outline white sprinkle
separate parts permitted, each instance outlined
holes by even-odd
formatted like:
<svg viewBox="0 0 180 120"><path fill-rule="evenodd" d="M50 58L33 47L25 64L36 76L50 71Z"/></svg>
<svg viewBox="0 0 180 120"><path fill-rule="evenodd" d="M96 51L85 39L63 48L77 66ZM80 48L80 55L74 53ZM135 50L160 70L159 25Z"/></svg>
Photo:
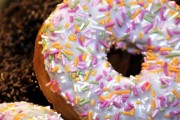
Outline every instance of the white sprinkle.
<svg viewBox="0 0 180 120"><path fill-rule="evenodd" d="M62 34L65 33L65 30L60 30L58 31L54 31L54 33L58 33Z"/></svg>
<svg viewBox="0 0 180 120"><path fill-rule="evenodd" d="M40 41L37 43L41 45L42 43L42 41Z"/></svg>
<svg viewBox="0 0 180 120"><path fill-rule="evenodd" d="M66 80L65 79L60 82L62 83L66 83Z"/></svg>
<svg viewBox="0 0 180 120"><path fill-rule="evenodd" d="M152 4L151 2L147 8L148 11L151 11L152 5Z"/></svg>
<svg viewBox="0 0 180 120"><path fill-rule="evenodd" d="M80 27L80 30L82 30L83 26L84 28L85 23L82 23Z"/></svg>
<svg viewBox="0 0 180 120"><path fill-rule="evenodd" d="M152 106L150 105L148 105L147 110L147 112L149 112Z"/></svg>
<svg viewBox="0 0 180 120"><path fill-rule="evenodd" d="M83 75L79 75L80 80L83 81L84 81L83 77L81 76Z"/></svg>
<svg viewBox="0 0 180 120"><path fill-rule="evenodd" d="M90 18L88 18L89 21L96 25L98 25L98 23L94 20Z"/></svg>
<svg viewBox="0 0 180 120"><path fill-rule="evenodd" d="M87 94L87 98L90 98L91 94L90 90Z"/></svg>
<svg viewBox="0 0 180 120"><path fill-rule="evenodd" d="M54 61L51 61L51 65L53 69L55 66L55 65Z"/></svg>
<svg viewBox="0 0 180 120"><path fill-rule="evenodd" d="M106 31L107 34L112 35L112 32Z"/></svg>
<svg viewBox="0 0 180 120"><path fill-rule="evenodd" d="M169 13L170 9L166 9L165 14L164 12L164 17Z"/></svg>
<svg viewBox="0 0 180 120"><path fill-rule="evenodd" d="M50 38L49 37L42 34L41 37L41 38L46 39Z"/></svg>
<svg viewBox="0 0 180 120"><path fill-rule="evenodd" d="M89 26L92 28L100 30L105 30L105 28L104 27L94 26Z"/></svg>
<svg viewBox="0 0 180 120"><path fill-rule="evenodd" d="M93 115L93 120L95 120L97 116L97 115L96 111Z"/></svg>
<svg viewBox="0 0 180 120"><path fill-rule="evenodd" d="M96 17L97 19L102 18L106 16L107 15L103 14L101 15L100 15Z"/></svg>

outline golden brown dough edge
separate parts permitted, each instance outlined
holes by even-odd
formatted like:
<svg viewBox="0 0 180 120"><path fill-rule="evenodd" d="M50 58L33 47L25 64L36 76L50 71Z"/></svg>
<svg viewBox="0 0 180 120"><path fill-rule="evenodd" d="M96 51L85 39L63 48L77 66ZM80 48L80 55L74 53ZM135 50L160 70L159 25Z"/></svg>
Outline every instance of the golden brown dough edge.
<svg viewBox="0 0 180 120"><path fill-rule="evenodd" d="M56 111L62 114L62 117L66 120L80 120L80 118L77 113L73 108L71 105L67 104L63 97L57 94L58 93L53 93L49 88L44 85L50 81L50 80L49 76L45 69L44 63L44 59L42 53L41 55L42 47L42 46L37 43L41 40L41 35L43 28L44 30L45 25L42 25L42 26L37 36L35 43L34 55L33 62L34 70L40 87L43 92L43 93L47 99L53 106Z"/></svg>

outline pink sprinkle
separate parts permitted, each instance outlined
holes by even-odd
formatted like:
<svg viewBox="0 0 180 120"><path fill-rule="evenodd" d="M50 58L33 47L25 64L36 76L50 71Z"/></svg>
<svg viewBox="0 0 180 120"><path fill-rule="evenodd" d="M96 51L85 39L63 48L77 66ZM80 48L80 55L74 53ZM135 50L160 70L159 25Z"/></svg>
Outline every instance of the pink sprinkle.
<svg viewBox="0 0 180 120"><path fill-rule="evenodd" d="M105 28L108 28L114 26L116 24L112 21L108 22L110 23L105 24Z"/></svg>
<svg viewBox="0 0 180 120"><path fill-rule="evenodd" d="M151 46L152 45L152 41L150 37L148 37L147 42L148 42L148 46Z"/></svg>
<svg viewBox="0 0 180 120"><path fill-rule="evenodd" d="M126 111L130 111L132 108L129 106L127 106L123 109Z"/></svg>
<svg viewBox="0 0 180 120"><path fill-rule="evenodd" d="M132 29L135 30L136 29L136 25L134 21L135 20L132 20L131 25L132 25Z"/></svg>
<svg viewBox="0 0 180 120"><path fill-rule="evenodd" d="M170 54L166 51L161 51L160 54L163 55L167 55Z"/></svg>
<svg viewBox="0 0 180 120"><path fill-rule="evenodd" d="M108 82L112 80L113 79L110 75L107 79Z"/></svg>
<svg viewBox="0 0 180 120"><path fill-rule="evenodd" d="M47 52L45 52L44 57L44 59L47 59L49 55L49 53Z"/></svg>
<svg viewBox="0 0 180 120"><path fill-rule="evenodd" d="M110 4L108 4L107 8L108 12L112 7Z"/></svg>
<svg viewBox="0 0 180 120"><path fill-rule="evenodd" d="M164 16L164 11L166 8L164 5L160 10L160 17L162 21L165 21L166 19Z"/></svg>
<svg viewBox="0 0 180 120"><path fill-rule="evenodd" d="M84 45L80 37L78 39L78 44L79 42L80 46L84 47Z"/></svg>
<svg viewBox="0 0 180 120"><path fill-rule="evenodd" d="M155 52L157 52L162 48L160 46L156 46L155 48Z"/></svg>
<svg viewBox="0 0 180 120"><path fill-rule="evenodd" d="M119 27L122 27L122 22L117 18L115 18L115 20Z"/></svg>
<svg viewBox="0 0 180 120"><path fill-rule="evenodd" d="M132 103L128 102L127 101L128 106L132 108L134 108L134 105Z"/></svg>
<svg viewBox="0 0 180 120"><path fill-rule="evenodd" d="M151 23L152 24L148 25L144 32L146 34L153 28L153 24Z"/></svg>
<svg viewBox="0 0 180 120"><path fill-rule="evenodd" d="M99 40L99 41L104 47L109 48L109 45L102 40Z"/></svg>
<svg viewBox="0 0 180 120"><path fill-rule="evenodd" d="M93 60L92 61L93 65L96 65L97 64L97 60L96 56L93 56Z"/></svg>
<svg viewBox="0 0 180 120"><path fill-rule="evenodd" d="M126 17L124 11L123 13L122 11L121 16L124 22L126 19Z"/></svg>
<svg viewBox="0 0 180 120"><path fill-rule="evenodd" d="M71 95L67 92L65 94L69 101L72 102L73 102L73 99Z"/></svg>
<svg viewBox="0 0 180 120"><path fill-rule="evenodd" d="M138 5L143 6L144 6L143 2L138 2Z"/></svg>
<svg viewBox="0 0 180 120"><path fill-rule="evenodd" d="M110 101L105 100L107 101L102 102L104 103L99 106L102 108L108 107L110 103L108 102Z"/></svg>
<svg viewBox="0 0 180 120"><path fill-rule="evenodd" d="M99 10L98 8L99 12L105 12L106 10L106 8L99 8Z"/></svg>
<svg viewBox="0 0 180 120"><path fill-rule="evenodd" d="M102 75L99 75L96 77L96 81L99 81L102 77Z"/></svg>
<svg viewBox="0 0 180 120"><path fill-rule="evenodd" d="M180 23L180 19L176 19L175 21L175 25L178 25Z"/></svg>
<svg viewBox="0 0 180 120"><path fill-rule="evenodd" d="M152 118L154 118L157 114L159 110L157 109L155 110L154 111L152 115Z"/></svg>
<svg viewBox="0 0 180 120"><path fill-rule="evenodd" d="M116 90L116 91L121 89L121 87L119 86L115 86L114 90Z"/></svg>
<svg viewBox="0 0 180 120"><path fill-rule="evenodd" d="M54 14L53 21L53 25L56 27L61 19L62 17L62 15L55 16Z"/></svg>
<svg viewBox="0 0 180 120"><path fill-rule="evenodd" d="M121 108L120 102L119 104L117 101L113 101L113 105L118 108Z"/></svg>
<svg viewBox="0 0 180 120"><path fill-rule="evenodd" d="M130 28L127 28L125 32L128 33L130 32Z"/></svg>
<svg viewBox="0 0 180 120"><path fill-rule="evenodd" d="M76 15L82 18L86 17L84 16L86 15L78 12L76 12Z"/></svg>
<svg viewBox="0 0 180 120"><path fill-rule="evenodd" d="M165 75L168 76L168 66L167 62L165 62L163 68Z"/></svg>
<svg viewBox="0 0 180 120"><path fill-rule="evenodd" d="M172 111L170 111L170 116L172 120L174 117L174 112Z"/></svg>
<svg viewBox="0 0 180 120"><path fill-rule="evenodd" d="M85 112L81 112L83 113L80 113L81 118L82 117L86 117L88 114Z"/></svg>
<svg viewBox="0 0 180 120"><path fill-rule="evenodd" d="M79 9L77 5L74 9L69 9L68 12L73 13L77 11Z"/></svg>
<svg viewBox="0 0 180 120"><path fill-rule="evenodd" d="M74 17L73 16L69 16L69 20L72 24L74 20Z"/></svg>
<svg viewBox="0 0 180 120"><path fill-rule="evenodd" d="M72 29L75 25L75 23L72 23L68 28L68 30Z"/></svg>
<svg viewBox="0 0 180 120"><path fill-rule="evenodd" d="M66 4L63 4L58 8L61 9L68 7L68 3L64 3Z"/></svg>
<svg viewBox="0 0 180 120"><path fill-rule="evenodd" d="M84 106L84 110L87 110L88 109L88 105L86 103Z"/></svg>
<svg viewBox="0 0 180 120"><path fill-rule="evenodd" d="M119 113L116 113L115 116L115 120L120 120L120 116Z"/></svg>
<svg viewBox="0 0 180 120"><path fill-rule="evenodd" d="M180 38L175 38L172 40L168 41L168 43L173 44L171 43L179 42L180 40Z"/></svg>
<svg viewBox="0 0 180 120"><path fill-rule="evenodd" d="M137 96L138 94L136 86L135 86L132 88L134 96Z"/></svg>
<svg viewBox="0 0 180 120"><path fill-rule="evenodd" d="M100 82L100 85L99 85L102 90L104 87L104 83L102 82Z"/></svg>
<svg viewBox="0 0 180 120"><path fill-rule="evenodd" d="M176 35L180 35L180 31L176 30L172 31L172 33Z"/></svg>
<svg viewBox="0 0 180 120"><path fill-rule="evenodd" d="M175 100L172 105L174 106L172 107L176 107L179 103L179 101L177 100Z"/></svg>
<svg viewBox="0 0 180 120"><path fill-rule="evenodd" d="M107 73L104 69L103 72L104 76L107 76Z"/></svg>
<svg viewBox="0 0 180 120"><path fill-rule="evenodd" d="M172 32L168 29L166 30L168 34L168 35L172 36Z"/></svg>
<svg viewBox="0 0 180 120"><path fill-rule="evenodd" d="M147 10L142 10L139 16L139 19L142 21L143 18L146 11Z"/></svg>
<svg viewBox="0 0 180 120"><path fill-rule="evenodd" d="M62 64L65 65L66 64L65 59L65 57L62 53L61 58L62 58L61 61L62 59Z"/></svg>

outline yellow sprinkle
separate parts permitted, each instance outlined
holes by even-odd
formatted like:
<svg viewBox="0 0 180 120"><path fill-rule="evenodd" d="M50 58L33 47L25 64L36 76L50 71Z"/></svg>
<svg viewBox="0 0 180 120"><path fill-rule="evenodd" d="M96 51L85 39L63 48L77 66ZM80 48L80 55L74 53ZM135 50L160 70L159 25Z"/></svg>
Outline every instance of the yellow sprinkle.
<svg viewBox="0 0 180 120"><path fill-rule="evenodd" d="M87 57L87 53L84 53L82 57L82 60L85 61Z"/></svg>
<svg viewBox="0 0 180 120"><path fill-rule="evenodd" d="M71 45L68 43L66 43L66 47L69 48L71 48Z"/></svg>
<svg viewBox="0 0 180 120"><path fill-rule="evenodd" d="M118 90L120 91L115 91L115 93L119 95L124 94L130 93L132 91L128 90Z"/></svg>
<svg viewBox="0 0 180 120"><path fill-rule="evenodd" d="M63 49L63 47L57 43L55 43L51 46L57 49L61 49L59 50Z"/></svg>
<svg viewBox="0 0 180 120"><path fill-rule="evenodd" d="M134 19L141 11L141 9L137 9L133 15L132 14L131 19Z"/></svg>
<svg viewBox="0 0 180 120"><path fill-rule="evenodd" d="M64 50L65 53L72 56L73 54L73 52L68 50Z"/></svg>
<svg viewBox="0 0 180 120"><path fill-rule="evenodd" d="M75 30L78 32L80 32L80 30L79 26L75 25Z"/></svg>
<svg viewBox="0 0 180 120"><path fill-rule="evenodd" d="M110 89L106 87L103 88L104 91L108 91Z"/></svg>
<svg viewBox="0 0 180 120"><path fill-rule="evenodd" d="M139 32L139 39L142 40L143 36L143 32L141 32L143 31Z"/></svg>
<svg viewBox="0 0 180 120"><path fill-rule="evenodd" d="M92 111L88 111L88 120L92 120Z"/></svg>
<svg viewBox="0 0 180 120"><path fill-rule="evenodd" d="M170 35L166 35L166 39L169 40L171 39L171 36Z"/></svg>
<svg viewBox="0 0 180 120"><path fill-rule="evenodd" d="M76 77L76 73L72 73L72 78L75 79Z"/></svg>
<svg viewBox="0 0 180 120"><path fill-rule="evenodd" d="M138 105L142 104L142 102L140 101L136 101L137 106Z"/></svg>
<svg viewBox="0 0 180 120"><path fill-rule="evenodd" d="M58 71L59 70L59 66L55 66L52 70L53 73Z"/></svg>
<svg viewBox="0 0 180 120"><path fill-rule="evenodd" d="M65 27L66 29L70 26L69 25L68 23L65 23Z"/></svg>
<svg viewBox="0 0 180 120"><path fill-rule="evenodd" d="M75 96L75 104L77 105L79 101L79 97L77 96Z"/></svg>
<svg viewBox="0 0 180 120"><path fill-rule="evenodd" d="M90 103L91 107L92 105L93 107L95 102L93 98Z"/></svg>
<svg viewBox="0 0 180 120"><path fill-rule="evenodd" d="M87 80L89 76L91 71L89 69L84 77L84 81L88 81Z"/></svg>
<svg viewBox="0 0 180 120"><path fill-rule="evenodd" d="M146 0L150 3L153 3L153 0Z"/></svg>
<svg viewBox="0 0 180 120"><path fill-rule="evenodd" d="M57 59L59 59L61 55L60 51L57 55Z"/></svg>
<svg viewBox="0 0 180 120"><path fill-rule="evenodd" d="M116 82L120 82L121 78L120 74L119 76L118 74L116 77Z"/></svg>
<svg viewBox="0 0 180 120"><path fill-rule="evenodd" d="M111 116L107 115L106 114L105 119L110 119L110 117Z"/></svg>
<svg viewBox="0 0 180 120"><path fill-rule="evenodd" d="M79 57L75 58L74 62L74 66L77 66L78 64L78 60L79 62L78 58Z"/></svg>
<svg viewBox="0 0 180 120"><path fill-rule="evenodd" d="M166 2L166 0L161 0L161 2L162 4Z"/></svg>
<svg viewBox="0 0 180 120"><path fill-rule="evenodd" d="M175 96L175 97L179 99L180 97L179 93L174 89L172 91Z"/></svg>
<svg viewBox="0 0 180 120"><path fill-rule="evenodd" d="M95 76L97 72L97 70L95 70L92 72L92 76Z"/></svg>
<svg viewBox="0 0 180 120"><path fill-rule="evenodd" d="M156 104L154 100L151 100L151 104L154 111L156 108Z"/></svg>
<svg viewBox="0 0 180 120"><path fill-rule="evenodd" d="M66 72L69 72L70 71L69 66L65 65Z"/></svg>
<svg viewBox="0 0 180 120"><path fill-rule="evenodd" d="M75 82L79 81L80 79L81 78L77 77L75 78Z"/></svg>
<svg viewBox="0 0 180 120"><path fill-rule="evenodd" d="M154 88L151 92L152 97L156 97L156 94Z"/></svg>
<svg viewBox="0 0 180 120"><path fill-rule="evenodd" d="M105 63L105 67L108 68L109 66L109 62L107 60Z"/></svg>
<svg viewBox="0 0 180 120"><path fill-rule="evenodd" d="M75 42L77 38L76 35L77 34L72 33L74 34L72 34L69 36L68 37L69 40L73 42Z"/></svg>
<svg viewBox="0 0 180 120"><path fill-rule="evenodd" d="M107 18L106 16L105 23L108 23L111 19L112 18L108 16Z"/></svg>
<svg viewBox="0 0 180 120"><path fill-rule="evenodd" d="M104 96L99 96L98 95L99 99L103 100L110 99L114 94L114 92L112 92L108 95Z"/></svg>

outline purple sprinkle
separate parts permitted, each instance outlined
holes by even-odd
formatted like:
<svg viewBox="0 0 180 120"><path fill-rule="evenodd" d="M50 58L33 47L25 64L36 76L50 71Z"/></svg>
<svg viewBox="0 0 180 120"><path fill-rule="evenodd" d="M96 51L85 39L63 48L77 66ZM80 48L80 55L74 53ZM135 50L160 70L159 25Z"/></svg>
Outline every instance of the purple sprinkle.
<svg viewBox="0 0 180 120"><path fill-rule="evenodd" d="M108 22L110 23L105 24L105 28L113 27L115 24L113 21Z"/></svg>
<svg viewBox="0 0 180 120"><path fill-rule="evenodd" d="M100 120L99 116L96 116L95 120Z"/></svg>
<svg viewBox="0 0 180 120"><path fill-rule="evenodd" d="M80 115L82 117L86 117L88 114L85 112L81 112Z"/></svg>
<svg viewBox="0 0 180 120"><path fill-rule="evenodd" d="M132 88L134 96L138 96L138 94L136 86L135 86Z"/></svg>
<svg viewBox="0 0 180 120"><path fill-rule="evenodd" d="M132 25L132 29L135 30L136 29L136 25L134 21L135 20L132 20L131 25Z"/></svg>
<svg viewBox="0 0 180 120"><path fill-rule="evenodd" d="M163 55L168 55L170 53L166 51L161 51L160 54Z"/></svg>
<svg viewBox="0 0 180 120"><path fill-rule="evenodd" d="M134 105L132 103L128 102L127 101L128 106L132 108L134 108Z"/></svg>
<svg viewBox="0 0 180 120"><path fill-rule="evenodd" d="M166 19L164 16L164 11L166 8L164 5L160 10L160 17L162 21L165 21Z"/></svg>
<svg viewBox="0 0 180 120"><path fill-rule="evenodd" d="M170 105L170 101L167 101L166 104L167 107L171 106Z"/></svg>
<svg viewBox="0 0 180 120"><path fill-rule="evenodd" d="M99 81L102 77L102 75L99 75L96 77L96 81Z"/></svg>
<svg viewBox="0 0 180 120"><path fill-rule="evenodd" d="M116 90L116 91L121 89L121 87L119 86L115 86L114 90Z"/></svg>
<svg viewBox="0 0 180 120"><path fill-rule="evenodd" d="M52 50L54 51L48 51L48 53L52 55L52 54L55 55L53 54L57 54L61 51L57 50Z"/></svg>
<svg viewBox="0 0 180 120"><path fill-rule="evenodd" d="M102 95L100 94L104 91L103 90L99 88L95 90L95 93L98 95Z"/></svg>
<svg viewBox="0 0 180 120"><path fill-rule="evenodd" d="M124 94L126 95L122 95L122 98L129 98L129 94Z"/></svg>
<svg viewBox="0 0 180 120"><path fill-rule="evenodd" d="M142 10L139 16L139 19L142 21L145 13L146 11L147 10Z"/></svg>
<svg viewBox="0 0 180 120"><path fill-rule="evenodd" d="M127 28L125 32L128 33L130 32L130 28Z"/></svg>
<svg viewBox="0 0 180 120"><path fill-rule="evenodd" d="M105 100L107 101L102 102L104 103L99 106L102 108L108 107L110 103L108 102L110 101Z"/></svg>
<svg viewBox="0 0 180 120"><path fill-rule="evenodd" d="M172 40L168 41L168 43L173 44L171 43L179 42L180 40L180 38L175 38Z"/></svg>
<svg viewBox="0 0 180 120"><path fill-rule="evenodd" d="M153 28L153 24L151 23L152 24L148 25L144 32L146 34Z"/></svg>
<svg viewBox="0 0 180 120"><path fill-rule="evenodd" d="M141 87L142 92L145 92L145 86L143 84Z"/></svg>
<svg viewBox="0 0 180 120"><path fill-rule="evenodd" d="M165 62L163 68L165 75L168 76L168 64L169 63Z"/></svg>
<svg viewBox="0 0 180 120"><path fill-rule="evenodd" d="M68 12L72 13L76 12L79 8L77 5L74 9L69 9Z"/></svg>
<svg viewBox="0 0 180 120"><path fill-rule="evenodd" d="M117 18L115 18L115 20L119 27L122 27L122 22Z"/></svg>
<svg viewBox="0 0 180 120"><path fill-rule="evenodd" d="M148 37L147 42L148 46L151 46L152 45L152 41L150 37Z"/></svg>
<svg viewBox="0 0 180 120"><path fill-rule="evenodd" d="M175 25L178 25L180 23L180 19L176 19L175 21Z"/></svg>
<svg viewBox="0 0 180 120"><path fill-rule="evenodd" d="M69 101L72 102L73 102L73 99L71 95L67 92L65 94Z"/></svg>
<svg viewBox="0 0 180 120"><path fill-rule="evenodd" d="M84 47L84 45L80 38L79 36L78 41L80 45L80 46Z"/></svg>
<svg viewBox="0 0 180 120"><path fill-rule="evenodd" d="M174 112L175 115L179 115L180 113L180 109L175 111Z"/></svg>
<svg viewBox="0 0 180 120"><path fill-rule="evenodd" d="M172 107L176 107L179 103L179 101L177 100L175 100L172 105L174 106Z"/></svg>
<svg viewBox="0 0 180 120"><path fill-rule="evenodd" d="M126 17L124 12L121 12L121 16L124 22L126 19Z"/></svg>
<svg viewBox="0 0 180 120"><path fill-rule="evenodd" d="M119 104L117 101L113 101L113 105L118 108L121 108L120 102Z"/></svg>
<svg viewBox="0 0 180 120"><path fill-rule="evenodd" d="M155 52L156 52L160 51L161 47L160 46L156 46L155 48Z"/></svg>
<svg viewBox="0 0 180 120"><path fill-rule="evenodd" d="M127 99L128 98L122 98L122 102L125 103Z"/></svg>
<svg viewBox="0 0 180 120"><path fill-rule="evenodd" d="M97 64L97 60L96 56L93 56L92 62L94 66L95 65Z"/></svg>
<svg viewBox="0 0 180 120"><path fill-rule="evenodd" d="M106 8L99 8L98 11L101 12L105 12L106 10Z"/></svg>
<svg viewBox="0 0 180 120"><path fill-rule="evenodd" d="M170 111L170 115L171 119L173 119L175 115L173 111Z"/></svg>
<svg viewBox="0 0 180 120"><path fill-rule="evenodd" d="M138 6L139 5L143 7L144 6L143 2L138 2Z"/></svg>
<svg viewBox="0 0 180 120"><path fill-rule="evenodd" d="M180 35L180 31L176 30L175 30L171 32L173 33L171 34Z"/></svg>
<svg viewBox="0 0 180 120"><path fill-rule="evenodd" d="M108 4L107 8L108 12L112 7L110 4Z"/></svg>
<svg viewBox="0 0 180 120"><path fill-rule="evenodd" d="M129 106L127 106L123 109L126 111L129 111L133 109Z"/></svg>
<svg viewBox="0 0 180 120"><path fill-rule="evenodd" d="M74 17L73 16L69 16L69 20L72 24L74 20Z"/></svg>
<svg viewBox="0 0 180 120"><path fill-rule="evenodd" d="M47 59L49 55L49 53L47 52L45 52L44 57L44 59Z"/></svg>
<svg viewBox="0 0 180 120"><path fill-rule="evenodd" d="M168 35L172 36L172 32L168 29L165 31L169 34Z"/></svg>

